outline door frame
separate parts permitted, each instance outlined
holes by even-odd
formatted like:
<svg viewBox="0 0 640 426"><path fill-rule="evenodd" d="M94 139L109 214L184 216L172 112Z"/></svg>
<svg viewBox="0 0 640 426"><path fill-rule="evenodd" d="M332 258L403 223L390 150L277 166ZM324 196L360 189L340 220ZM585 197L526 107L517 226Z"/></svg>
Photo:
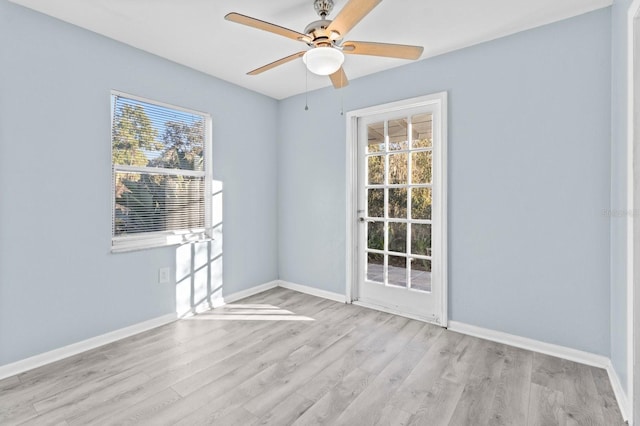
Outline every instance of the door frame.
<svg viewBox="0 0 640 426"><path fill-rule="evenodd" d="M440 104L441 116L440 126L442 159L441 164L441 200L439 208L441 209L441 237L442 256L441 263L442 273L441 310L442 326L446 328L448 321L448 245L447 208L448 204L447 183L448 172L447 165L447 140L448 114L447 91L383 104L350 111L346 113L346 234L345 242L346 247L346 283L345 294L347 303L353 303L358 283L358 269L357 265L358 253L358 216L357 212L358 198L358 118L369 115L399 111L409 108ZM403 315L402 311L390 313Z"/></svg>
<svg viewBox="0 0 640 426"><path fill-rule="evenodd" d="M636 43L640 35L640 0L634 0L629 8L627 18L627 184L627 259L626 264L627 284L627 398L629 403L628 414L630 424L635 424L640 412L640 376L635 370L635 366L640 365L640 291L634 291L635 275L640 268L640 253L636 252L634 247L635 219L635 205L640 198L640 188L634 184L636 172L635 164L640 163L639 150L633 147L640 147L640 135L636 134L636 129L640 129L640 120L637 116L640 111L636 101L640 96L640 82L636 77L636 61L640 61L640 47Z"/></svg>

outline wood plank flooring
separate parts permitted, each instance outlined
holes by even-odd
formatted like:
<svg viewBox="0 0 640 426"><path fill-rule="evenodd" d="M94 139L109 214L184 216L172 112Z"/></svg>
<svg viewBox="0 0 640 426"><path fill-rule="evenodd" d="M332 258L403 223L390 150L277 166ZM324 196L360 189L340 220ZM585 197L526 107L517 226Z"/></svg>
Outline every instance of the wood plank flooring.
<svg viewBox="0 0 640 426"><path fill-rule="evenodd" d="M0 381L0 425L87 425L92 424L207 425L459 425L595 425L612 426L624 424L605 371L575 363L451 332L442 328L409 319L277 288L189 319L185 319L4 380Z"/></svg>

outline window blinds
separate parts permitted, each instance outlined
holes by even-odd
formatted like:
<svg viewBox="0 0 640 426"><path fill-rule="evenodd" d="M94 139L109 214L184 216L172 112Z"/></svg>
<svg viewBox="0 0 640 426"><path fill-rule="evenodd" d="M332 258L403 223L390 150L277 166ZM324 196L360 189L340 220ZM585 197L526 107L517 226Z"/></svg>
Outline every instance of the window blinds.
<svg viewBox="0 0 640 426"><path fill-rule="evenodd" d="M199 232L206 228L208 211L206 202L207 142L206 134L207 120L205 115L120 95L112 94L112 130L113 204L113 239L135 236Z"/></svg>

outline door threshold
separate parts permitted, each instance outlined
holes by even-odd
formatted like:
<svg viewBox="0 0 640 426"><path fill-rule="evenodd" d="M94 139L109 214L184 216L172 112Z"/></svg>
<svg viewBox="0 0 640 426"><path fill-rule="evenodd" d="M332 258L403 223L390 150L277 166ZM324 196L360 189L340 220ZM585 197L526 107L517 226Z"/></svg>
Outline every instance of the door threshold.
<svg viewBox="0 0 640 426"><path fill-rule="evenodd" d="M356 300L351 303L357 306L380 311L391 314L400 316L419 321L424 322L446 328L446 324L442 324L437 316L423 316L415 314L404 312L400 310L360 300Z"/></svg>

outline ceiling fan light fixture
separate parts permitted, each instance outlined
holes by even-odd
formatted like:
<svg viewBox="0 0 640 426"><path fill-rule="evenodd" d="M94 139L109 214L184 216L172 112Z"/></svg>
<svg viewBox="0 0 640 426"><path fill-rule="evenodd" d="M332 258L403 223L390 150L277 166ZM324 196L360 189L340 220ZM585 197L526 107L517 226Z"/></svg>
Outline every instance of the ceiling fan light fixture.
<svg viewBox="0 0 640 426"><path fill-rule="evenodd" d="M344 54L339 50L335 48L326 46L328 47L318 47L308 50L303 56L303 61L309 71L315 74L324 76L332 74L339 70L344 62Z"/></svg>

